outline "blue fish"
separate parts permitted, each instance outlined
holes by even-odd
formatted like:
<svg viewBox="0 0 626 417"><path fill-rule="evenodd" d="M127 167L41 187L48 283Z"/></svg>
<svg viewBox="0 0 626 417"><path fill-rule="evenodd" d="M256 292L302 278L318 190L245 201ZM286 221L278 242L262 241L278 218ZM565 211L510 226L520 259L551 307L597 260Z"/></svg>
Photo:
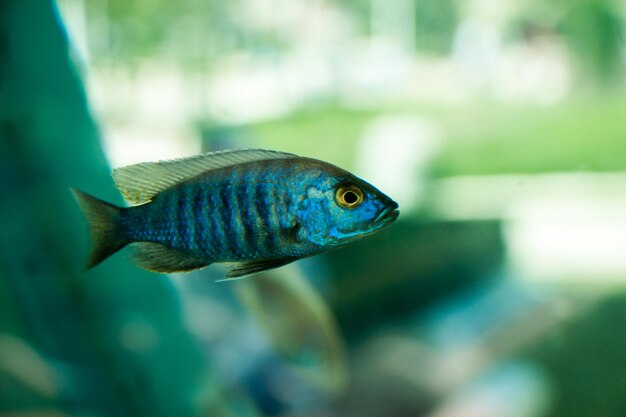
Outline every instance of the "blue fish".
<svg viewBox="0 0 626 417"><path fill-rule="evenodd" d="M216 152L185 158L156 162L148 162L117 169L112 174L117 187L132 206L124 208L109 204L79 190L72 189L88 221L93 242L87 265L88 269L95 266L117 251L130 244L134 247L133 260L137 266L152 271L164 273L196 270L217 262L234 262L227 274L228 278L243 277L288 264L299 259L323 253L379 231L399 217L398 204L370 184L340 168L325 162L292 154L267 150L247 149Z"/></svg>

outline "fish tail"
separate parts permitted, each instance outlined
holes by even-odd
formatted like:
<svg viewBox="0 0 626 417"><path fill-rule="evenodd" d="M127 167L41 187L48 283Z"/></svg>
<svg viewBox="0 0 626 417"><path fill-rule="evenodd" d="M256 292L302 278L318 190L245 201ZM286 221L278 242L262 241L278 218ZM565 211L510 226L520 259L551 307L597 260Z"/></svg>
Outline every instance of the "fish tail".
<svg viewBox="0 0 626 417"><path fill-rule="evenodd" d="M71 190L87 220L92 240L91 249L87 262L86 269L90 269L130 243L118 226L118 218L123 208L105 202L79 190L72 188Z"/></svg>

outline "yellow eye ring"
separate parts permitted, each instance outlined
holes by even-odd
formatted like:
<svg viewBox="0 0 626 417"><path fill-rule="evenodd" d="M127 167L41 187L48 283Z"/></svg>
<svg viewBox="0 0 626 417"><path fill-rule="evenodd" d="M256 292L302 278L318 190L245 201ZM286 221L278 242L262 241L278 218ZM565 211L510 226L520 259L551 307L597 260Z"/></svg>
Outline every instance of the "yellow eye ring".
<svg viewBox="0 0 626 417"><path fill-rule="evenodd" d="M344 208L352 209L360 205L364 200L364 194L362 190L358 186L354 185L342 185L337 189L336 196L336 200L339 205Z"/></svg>

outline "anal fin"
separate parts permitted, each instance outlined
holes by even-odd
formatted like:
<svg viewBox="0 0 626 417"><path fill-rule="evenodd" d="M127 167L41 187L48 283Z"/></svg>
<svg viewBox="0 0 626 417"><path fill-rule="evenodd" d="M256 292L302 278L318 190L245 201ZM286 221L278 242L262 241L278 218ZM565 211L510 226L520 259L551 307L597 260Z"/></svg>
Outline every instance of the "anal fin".
<svg viewBox="0 0 626 417"><path fill-rule="evenodd" d="M142 268L150 271L163 273L182 272L186 272L205 267L212 263L205 260L198 259L184 252L169 248L159 243L145 242L132 243L133 251L133 260L136 265Z"/></svg>
<svg viewBox="0 0 626 417"><path fill-rule="evenodd" d="M281 259L263 260L255 261L241 262L237 263L227 271L226 278L225 280L242 278L269 270L281 267L297 260L299 258L283 258Z"/></svg>

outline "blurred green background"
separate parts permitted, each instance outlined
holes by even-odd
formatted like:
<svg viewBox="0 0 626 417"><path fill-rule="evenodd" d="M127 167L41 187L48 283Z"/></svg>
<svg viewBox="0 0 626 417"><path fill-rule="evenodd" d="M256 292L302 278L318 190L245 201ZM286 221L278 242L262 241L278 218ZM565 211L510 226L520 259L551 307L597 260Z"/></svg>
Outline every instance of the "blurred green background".
<svg viewBox="0 0 626 417"><path fill-rule="evenodd" d="M626 6L619 0L444 0L180 0L2 0L0 10L0 416L236 416L621 417L626 415L626 72ZM82 270L88 247L87 228L68 187L76 187L113 203L123 204L109 174L112 168L144 161L166 159L226 148L267 148L297 153L340 165L371 182L401 203L401 218L386 231L337 251L246 280L215 283L224 274L219 265L189 274L157 275L137 269L120 253L88 273Z"/></svg>

